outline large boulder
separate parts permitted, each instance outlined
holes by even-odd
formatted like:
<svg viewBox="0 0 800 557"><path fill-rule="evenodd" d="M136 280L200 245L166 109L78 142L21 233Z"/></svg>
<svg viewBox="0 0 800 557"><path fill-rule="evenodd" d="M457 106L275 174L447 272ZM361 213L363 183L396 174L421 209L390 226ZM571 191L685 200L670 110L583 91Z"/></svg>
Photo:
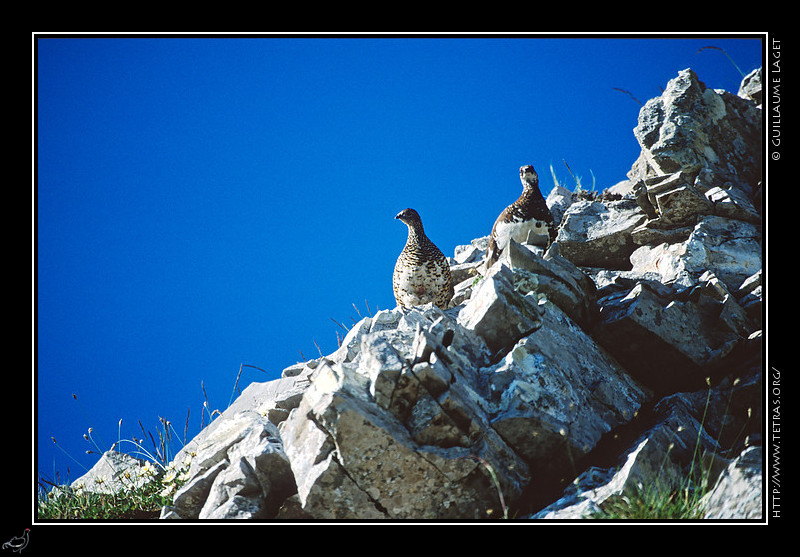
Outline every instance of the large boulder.
<svg viewBox="0 0 800 557"><path fill-rule="evenodd" d="M760 416L752 410L759 405L761 376L755 372L700 391L679 393L663 398L646 416L639 418L643 423L642 432L623 444L618 457L600 465L590 463L560 497L531 516L538 519L571 519L602 518L606 502L624 497L664 500L677 494L700 493L708 488L708 494L698 504L697 512L708 518L755 518L761 507L760 479L761 465L759 440ZM594 462L602 463L608 455L597 455Z"/></svg>
<svg viewBox="0 0 800 557"><path fill-rule="evenodd" d="M500 362L480 372L487 390L484 396L492 425L517 453L540 472L552 472L567 467L594 449L604 435L633 419L652 394L629 377L616 361L601 348L573 321L555 305L547 303L542 327L519 341Z"/></svg>
<svg viewBox="0 0 800 557"><path fill-rule="evenodd" d="M226 414L214 422L215 427L198 440L193 451L186 484L175 493L172 507L162 513L163 518L180 519L248 519L271 518L276 515L282 502L296 491L294 479L278 433L277 427L256 411L248 410Z"/></svg>
<svg viewBox="0 0 800 557"><path fill-rule="evenodd" d="M561 255L578 266L618 269L630 269L629 257L636 247L630 234L635 228L646 221L647 216L634 200L622 199L617 201L603 202L599 201L578 201L571 204L564 213L557 237Z"/></svg>
<svg viewBox="0 0 800 557"><path fill-rule="evenodd" d="M518 497L528 480L526 465L489 425L470 380L473 370L470 359L457 349L469 337L480 347L470 331L461 329L453 318L431 305L407 312L394 331L380 331L363 336L358 361L347 364L322 364L314 373L311 384L298 407L281 426L281 434L297 483L299 500L305 513L316 518L484 518L489 513L501 513L503 503ZM408 334L412 342L395 342Z"/></svg>
<svg viewBox="0 0 800 557"><path fill-rule="evenodd" d="M731 462L712 489L704 498L703 503L705 510L704 518L720 520L725 519L763 519L763 455L761 446L752 446L744 450L741 455Z"/></svg>
<svg viewBox="0 0 800 557"><path fill-rule="evenodd" d="M738 290L747 279L760 270L762 266L762 257L761 253L762 241L760 228L748 222L715 216L704 216L696 225L692 227L684 241L644 245L639 247L630 254L631 268L640 274L654 273L660 276L660 282L668 284L674 283L684 286L696 285L700 276L708 271L714 272L732 290Z"/></svg>
<svg viewBox="0 0 800 557"><path fill-rule="evenodd" d="M540 327L542 310L539 306L539 299L537 295L538 280L536 275L528 273L515 273L507 266L500 264L494 264L472 292L471 297L458 314L458 324L483 339L492 353L497 353L512 346L519 339L529 334Z"/></svg>
<svg viewBox="0 0 800 557"><path fill-rule="evenodd" d="M748 341L756 332L756 327L733 296L716 276L706 272L694 288L676 288L651 280L620 280L599 290L600 318L592 336L621 363L627 371L648 387L661 394L699 387L711 373L717 374L744 352L749 353L758 352L757 343Z"/></svg>
<svg viewBox="0 0 800 557"><path fill-rule="evenodd" d="M668 83L662 95L649 101L642 107L634 133L642 148L641 155L628 174L630 179L636 181L655 176L669 175L679 171L695 175L704 168L712 171L720 182L730 182L751 191L761 178L761 111L754 102L725 91L709 89L698 78L694 71L686 68Z"/></svg>

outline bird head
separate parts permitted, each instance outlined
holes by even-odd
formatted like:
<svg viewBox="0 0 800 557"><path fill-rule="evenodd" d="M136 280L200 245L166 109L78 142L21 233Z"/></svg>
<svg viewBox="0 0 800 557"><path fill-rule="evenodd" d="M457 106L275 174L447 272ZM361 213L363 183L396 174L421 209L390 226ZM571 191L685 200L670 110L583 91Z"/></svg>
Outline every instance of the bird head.
<svg viewBox="0 0 800 557"><path fill-rule="evenodd" d="M526 165L519 168L520 178L522 183L525 188L538 187L538 176L532 165Z"/></svg>
<svg viewBox="0 0 800 557"><path fill-rule="evenodd" d="M409 226L416 227L417 225L421 225L421 219L419 215L415 210L410 208L406 208L395 216L395 219L398 219L404 223Z"/></svg>

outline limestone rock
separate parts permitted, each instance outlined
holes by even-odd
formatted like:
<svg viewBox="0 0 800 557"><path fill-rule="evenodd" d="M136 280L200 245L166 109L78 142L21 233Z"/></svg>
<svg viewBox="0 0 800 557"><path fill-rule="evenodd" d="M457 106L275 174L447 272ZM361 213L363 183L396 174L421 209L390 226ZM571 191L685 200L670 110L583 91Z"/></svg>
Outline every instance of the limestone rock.
<svg viewBox="0 0 800 557"><path fill-rule="evenodd" d="M188 482L175 494L172 511L176 516L185 519L270 518L275 516L281 503L289 496L296 491L288 460L284 452L276 426L256 412L244 411L216 419L218 426L197 444L196 453L190 464Z"/></svg>
<svg viewBox="0 0 800 557"><path fill-rule="evenodd" d="M689 488L691 483L699 489L704 485L713 485L720 477L718 485L724 485L725 469L734 466L724 455L728 449L748 440L736 434L751 419L741 415L730 420L709 423L709 416L728 417L738 413L736 409L741 403L747 404L759 398L758 376L752 376L735 385L728 383L703 391L680 393L667 397L655 406L649 419L653 423L629 443L613 466L588 466L565 491L559 499L531 516L537 519L581 519L602 517L603 504L613 497L641 497L646 490L666 496L677 490ZM730 514L748 512L753 499L752 483L742 486L741 481L737 491L742 496L735 502L736 510L728 507ZM719 443L721 429L731 430L723 445ZM751 427L757 429L760 422L753 416Z"/></svg>
<svg viewBox="0 0 800 557"><path fill-rule="evenodd" d="M152 479L158 474L154 467L145 461L114 450L109 450L104 453L93 467L85 474L72 482L70 487L74 490L86 492L109 494L131 489L141 487Z"/></svg>
<svg viewBox="0 0 800 557"><path fill-rule="evenodd" d="M556 226L559 226L563 218L563 214L573 202L572 192L560 185L556 184L546 198L546 203L550 210L554 218Z"/></svg>
<svg viewBox="0 0 800 557"><path fill-rule="evenodd" d="M746 279L758 271L762 267L761 246L761 233L759 227L743 221L716 216L704 216L692 229L685 241L673 243L663 243L656 245L646 245L639 247L630 254L632 269L639 273L654 273L660 276L663 283L674 283L686 286L694 285L705 271L710 271L722 279L731 290L737 290Z"/></svg>
<svg viewBox="0 0 800 557"><path fill-rule="evenodd" d="M495 264L476 287L470 299L458 314L458 323L466 329L473 331L485 341L491 351L495 353L511 346L518 339L541 327L541 312L535 290L537 284L535 275L529 274L524 276L514 273L507 266Z"/></svg>
<svg viewBox="0 0 800 557"><path fill-rule="evenodd" d="M754 103L727 92L708 89L691 69L685 69L668 83L662 95L649 101L642 107L634 133L642 148L640 157L627 176L636 182L654 176L668 175L680 171L695 175L703 168L709 168L722 179L748 187L754 186L761 179L761 113Z"/></svg>
<svg viewBox="0 0 800 557"><path fill-rule="evenodd" d="M431 378L430 366L442 361L431 351L427 360L412 365L388 343L374 338L362 345L362 356L358 366L322 366L298 407L281 426L281 433L297 483L299 499L305 512L316 518L425 518L459 517L484 518L488 509L498 510L498 494L484 461L496 472L502 491L512 500L525 483L526 466L492 431L479 425L484 420L477 405L470 400L471 390L456 379L453 384ZM416 377L418 367L423 380Z"/></svg>
<svg viewBox="0 0 800 557"><path fill-rule="evenodd" d="M743 98L752 100L757 105L761 105L763 97L762 68L759 67L748 74L743 80L737 93L738 96Z"/></svg>
<svg viewBox="0 0 800 557"><path fill-rule="evenodd" d="M606 349L635 377L649 387L660 393L690 388L701 384L714 367L725 361L753 331L744 311L715 275L706 273L697 288L675 289L655 281L641 280L631 282L629 287L609 287L599 292L600 320L592 336Z"/></svg>
<svg viewBox="0 0 800 557"><path fill-rule="evenodd" d="M517 453L539 470L552 471L568 465L591 451L605 434L632 419L652 394L631 379L617 363L556 306L547 303L542 327L519 341L499 363L482 371L488 390L485 396L491 410L492 425ZM564 351L566 344L573 348Z"/></svg>
<svg viewBox="0 0 800 557"><path fill-rule="evenodd" d="M759 445L748 448L728 466L712 490L705 497L703 503L706 509L704 519L762 519L763 497L762 449Z"/></svg>
<svg viewBox="0 0 800 557"><path fill-rule="evenodd" d="M605 203L596 201L579 201L572 204L564 213L557 239L562 256L578 266L624 269L630 268L629 257L635 248L630 232L648 218L634 200L625 199Z"/></svg>
<svg viewBox="0 0 800 557"><path fill-rule="evenodd" d="M560 244L554 243L542 257L536 248L517 243L512 240L499 261L518 275L534 274L535 278L531 278L531 284L535 284L536 291L539 297L544 296L560 308L582 327L588 327L596 316L596 285L589 276L571 262L560 255Z"/></svg>

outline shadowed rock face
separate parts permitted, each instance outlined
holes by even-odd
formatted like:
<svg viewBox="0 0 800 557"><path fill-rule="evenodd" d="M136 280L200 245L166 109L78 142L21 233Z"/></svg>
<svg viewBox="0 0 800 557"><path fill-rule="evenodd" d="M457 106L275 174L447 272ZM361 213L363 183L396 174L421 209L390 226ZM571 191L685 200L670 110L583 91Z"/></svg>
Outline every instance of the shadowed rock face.
<svg viewBox="0 0 800 557"><path fill-rule="evenodd" d="M511 241L497 261L485 269L487 237L456 248L449 267L455 286L452 307L444 310L431 303L412 308L383 310L356 323L333 354L287 368L278 380L248 385L239 398L176 456L175 465L187 468L189 479L163 518L401 519L502 517L569 518L592 516L610 496L635 493L638 484L673 486L684 480L699 454L713 484L719 474L721 483L709 499L709 516L754 516L760 458L752 458L759 444L761 367L761 294L760 109L752 100L755 80L748 80L746 98L706 88L689 69L668 83L662 96L644 105L634 132L643 150L625 180L600 195L557 190L547 198L559 229L556 241L547 248Z"/></svg>

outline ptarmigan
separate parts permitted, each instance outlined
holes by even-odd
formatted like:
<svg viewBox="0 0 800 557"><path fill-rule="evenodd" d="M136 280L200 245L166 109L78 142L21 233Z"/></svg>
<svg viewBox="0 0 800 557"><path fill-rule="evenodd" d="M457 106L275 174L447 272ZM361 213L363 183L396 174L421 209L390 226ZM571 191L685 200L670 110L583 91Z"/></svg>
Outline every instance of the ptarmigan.
<svg viewBox="0 0 800 557"><path fill-rule="evenodd" d="M447 258L425 234L420 216L414 209L406 208L394 217L407 225L408 235L406 243L395 264L393 275L393 289L395 298L399 306L404 309L432 302L442 309L446 309L454 293L453 283Z"/></svg>
<svg viewBox="0 0 800 557"><path fill-rule="evenodd" d="M519 198L506 208L498 217L493 226L487 248L487 256L484 269L487 270L496 262L511 239L517 242L543 246L547 248L556 239L556 229L554 219L538 187L538 176L532 165L525 165L520 168L519 172L523 190Z"/></svg>

